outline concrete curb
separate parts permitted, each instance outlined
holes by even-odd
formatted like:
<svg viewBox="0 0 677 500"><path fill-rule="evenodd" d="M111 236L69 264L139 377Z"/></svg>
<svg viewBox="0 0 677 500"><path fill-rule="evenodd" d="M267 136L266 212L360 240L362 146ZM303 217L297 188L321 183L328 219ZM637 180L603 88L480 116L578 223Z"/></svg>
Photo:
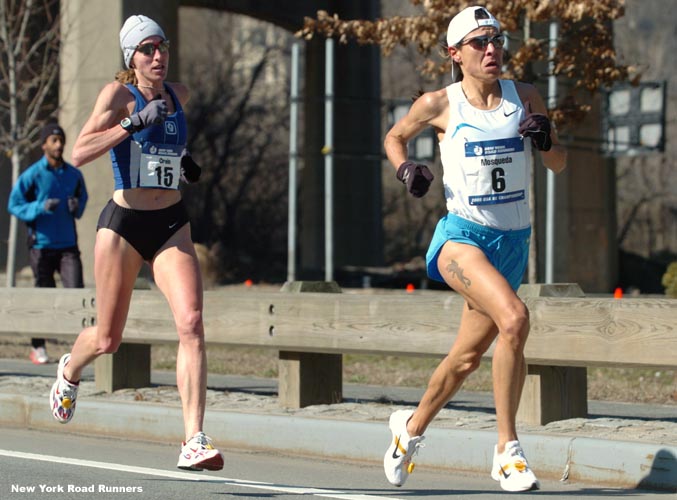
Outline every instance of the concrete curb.
<svg viewBox="0 0 677 500"><path fill-rule="evenodd" d="M390 434L387 425L381 423L236 412L208 409L204 427L220 446L247 449L266 449L286 453L381 463ZM631 488L637 487L666 491L677 491L677 446L535 434L522 434L520 440L539 476ZM180 408L158 404L119 402L101 402L79 401L77 418L68 424L67 430L72 433L179 443L183 438L183 420ZM417 465L489 474L496 432L434 428L434 423L426 434L426 447L416 459ZM0 425L59 431L65 428L50 415L46 398L17 395L0 394ZM463 450L462 454L452 450Z"/></svg>

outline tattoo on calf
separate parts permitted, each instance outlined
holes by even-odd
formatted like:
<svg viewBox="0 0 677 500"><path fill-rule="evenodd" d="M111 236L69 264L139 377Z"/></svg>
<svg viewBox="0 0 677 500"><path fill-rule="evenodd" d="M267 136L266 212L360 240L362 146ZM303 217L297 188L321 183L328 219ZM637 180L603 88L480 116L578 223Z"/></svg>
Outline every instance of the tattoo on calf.
<svg viewBox="0 0 677 500"><path fill-rule="evenodd" d="M455 260L452 260L450 264L445 268L452 276L456 276L464 285L466 289L471 285L471 280L467 278L463 275L463 270Z"/></svg>

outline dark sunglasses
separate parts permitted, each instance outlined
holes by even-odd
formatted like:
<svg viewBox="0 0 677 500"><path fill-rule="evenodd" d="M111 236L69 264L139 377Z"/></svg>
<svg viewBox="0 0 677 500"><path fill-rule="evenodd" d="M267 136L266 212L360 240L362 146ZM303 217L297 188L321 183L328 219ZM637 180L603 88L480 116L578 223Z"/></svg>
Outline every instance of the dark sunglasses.
<svg viewBox="0 0 677 500"><path fill-rule="evenodd" d="M155 43L146 43L136 46L135 50L146 56L153 56L156 50L159 50L161 54L168 52L170 45L169 40L165 40Z"/></svg>
<svg viewBox="0 0 677 500"><path fill-rule="evenodd" d="M494 36L484 35L480 36L461 41L460 45L470 45L473 49L478 50L484 51L491 42L496 49L503 48L506 38L503 34L494 35Z"/></svg>

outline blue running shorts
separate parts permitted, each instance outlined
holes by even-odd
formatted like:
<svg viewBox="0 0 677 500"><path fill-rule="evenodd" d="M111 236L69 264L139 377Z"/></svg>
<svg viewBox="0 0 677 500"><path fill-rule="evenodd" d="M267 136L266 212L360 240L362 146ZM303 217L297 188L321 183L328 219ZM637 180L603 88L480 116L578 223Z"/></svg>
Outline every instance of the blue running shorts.
<svg viewBox="0 0 677 500"><path fill-rule="evenodd" d="M475 223L450 213L449 213L438 222L428 250L426 255L427 273L430 278L439 281L445 282L438 270L437 262L442 246L448 241L472 245L481 249L485 254L490 262L506 279L515 291L519 288L528 263L529 249L531 231L530 227L518 230L503 231Z"/></svg>

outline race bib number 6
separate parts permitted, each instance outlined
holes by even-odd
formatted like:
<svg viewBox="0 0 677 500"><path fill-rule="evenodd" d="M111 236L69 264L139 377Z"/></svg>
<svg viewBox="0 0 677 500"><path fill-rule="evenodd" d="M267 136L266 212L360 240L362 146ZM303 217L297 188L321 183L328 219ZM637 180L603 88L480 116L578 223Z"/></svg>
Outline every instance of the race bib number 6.
<svg viewBox="0 0 677 500"><path fill-rule="evenodd" d="M523 141L518 137L487 141L467 142L465 146L465 155L467 164L471 166L470 170L475 173L474 191L468 197L468 203L472 206L501 204L524 200L528 181Z"/></svg>

